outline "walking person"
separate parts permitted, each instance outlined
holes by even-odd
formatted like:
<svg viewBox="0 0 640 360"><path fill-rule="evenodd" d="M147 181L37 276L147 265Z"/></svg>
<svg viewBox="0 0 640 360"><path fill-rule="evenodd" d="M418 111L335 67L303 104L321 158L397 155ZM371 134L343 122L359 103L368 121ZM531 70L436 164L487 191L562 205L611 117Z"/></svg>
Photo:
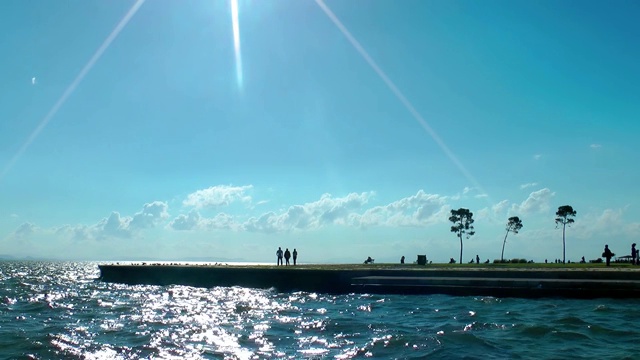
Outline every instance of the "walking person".
<svg viewBox="0 0 640 360"><path fill-rule="evenodd" d="M605 245L604 252L603 250L602 256L606 258L606 266L610 266L610 260L615 254L611 252L611 251L608 247L608 245Z"/></svg>
<svg viewBox="0 0 640 360"><path fill-rule="evenodd" d="M637 264L636 251L636 243L633 243L631 249L631 253L632 265L636 265Z"/></svg>
<svg viewBox="0 0 640 360"><path fill-rule="evenodd" d="M289 258L290 260L291 254L288 248L287 247L284 253L284 256L286 264L286 266L290 265Z"/></svg>
<svg viewBox="0 0 640 360"><path fill-rule="evenodd" d="M297 257L298 253L296 249L294 247L293 254L293 265L296 265Z"/></svg>
<svg viewBox="0 0 640 360"><path fill-rule="evenodd" d="M282 265L283 261L282 259L283 257L283 252L280 247L279 247L277 251L276 250L277 260L277 266Z"/></svg>

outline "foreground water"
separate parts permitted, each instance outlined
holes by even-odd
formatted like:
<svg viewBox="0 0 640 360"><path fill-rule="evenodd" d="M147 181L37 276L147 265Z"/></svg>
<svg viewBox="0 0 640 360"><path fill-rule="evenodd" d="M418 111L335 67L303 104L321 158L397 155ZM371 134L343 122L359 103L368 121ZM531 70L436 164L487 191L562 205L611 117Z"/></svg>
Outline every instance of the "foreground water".
<svg viewBox="0 0 640 360"><path fill-rule="evenodd" d="M0 358L51 359L65 358L94 359L261 359L269 358L346 359L356 358L505 359L561 358L634 359L640 357L640 301L603 299L591 300L546 299L532 300L508 298L432 296L392 296L357 294L336 296L312 293L279 293L274 290L217 287L209 289L178 286L130 286L96 281L99 271L96 263L24 262L0 262Z"/></svg>

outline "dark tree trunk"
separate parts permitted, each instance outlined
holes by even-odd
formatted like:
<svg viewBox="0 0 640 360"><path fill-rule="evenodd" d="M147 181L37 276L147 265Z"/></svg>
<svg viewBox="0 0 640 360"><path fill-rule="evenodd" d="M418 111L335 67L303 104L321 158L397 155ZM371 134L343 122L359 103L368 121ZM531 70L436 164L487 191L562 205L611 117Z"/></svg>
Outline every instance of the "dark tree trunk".
<svg viewBox="0 0 640 360"><path fill-rule="evenodd" d="M566 259L565 254L565 233L566 223L563 223L563 262L564 264Z"/></svg>
<svg viewBox="0 0 640 360"><path fill-rule="evenodd" d="M501 261L503 261L504 254L504 250L506 243L507 238L509 231L510 230L507 230L503 243L502 251L501 256Z"/></svg>
<svg viewBox="0 0 640 360"><path fill-rule="evenodd" d="M460 242L460 259L459 263L461 264L463 263L462 260L463 248L462 233L459 234Z"/></svg>

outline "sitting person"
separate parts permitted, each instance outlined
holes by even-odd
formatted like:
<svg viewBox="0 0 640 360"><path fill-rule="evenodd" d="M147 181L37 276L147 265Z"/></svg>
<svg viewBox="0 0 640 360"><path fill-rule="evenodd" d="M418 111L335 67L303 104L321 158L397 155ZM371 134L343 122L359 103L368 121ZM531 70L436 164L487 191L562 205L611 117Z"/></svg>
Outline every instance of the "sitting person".
<svg viewBox="0 0 640 360"><path fill-rule="evenodd" d="M370 264L374 262L374 258L373 260L370 256L364 261L364 264Z"/></svg>

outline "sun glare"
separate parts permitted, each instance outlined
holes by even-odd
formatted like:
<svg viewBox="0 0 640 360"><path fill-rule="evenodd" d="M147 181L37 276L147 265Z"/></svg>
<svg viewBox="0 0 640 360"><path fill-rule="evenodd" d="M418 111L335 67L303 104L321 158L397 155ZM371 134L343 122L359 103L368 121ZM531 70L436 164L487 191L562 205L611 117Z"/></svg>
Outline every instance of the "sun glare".
<svg viewBox="0 0 640 360"><path fill-rule="evenodd" d="M242 62L240 40L239 24L238 7L238 0L231 0L231 12L232 20L233 36L235 57L236 71L236 78L238 87L242 90L243 83Z"/></svg>

